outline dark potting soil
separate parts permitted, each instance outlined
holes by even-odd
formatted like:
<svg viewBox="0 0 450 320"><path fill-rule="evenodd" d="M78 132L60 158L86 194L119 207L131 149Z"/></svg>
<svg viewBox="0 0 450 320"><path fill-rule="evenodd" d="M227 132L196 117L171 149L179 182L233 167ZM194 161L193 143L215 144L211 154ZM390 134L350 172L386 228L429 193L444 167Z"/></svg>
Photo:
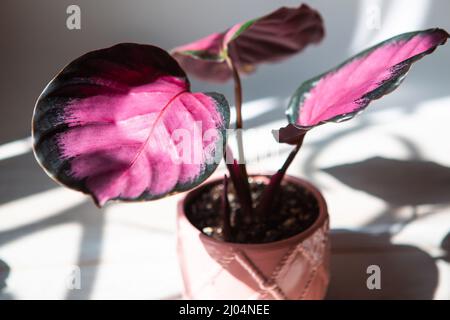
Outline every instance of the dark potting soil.
<svg viewBox="0 0 450 320"><path fill-rule="evenodd" d="M254 213L252 217L243 217L232 183L228 187L228 196L231 212L231 238L227 241L238 243L266 243L285 239L297 234L311 226L318 217L319 209L318 202L314 195L305 188L289 182L283 182L282 189L272 212L265 217L261 217ZM191 223L205 234L219 240L224 241L223 231L223 221L221 213L221 199L223 191L223 185L219 183L210 187L193 199L185 207L186 214ZM256 206L265 187L265 181L250 178L250 185L254 206Z"/></svg>

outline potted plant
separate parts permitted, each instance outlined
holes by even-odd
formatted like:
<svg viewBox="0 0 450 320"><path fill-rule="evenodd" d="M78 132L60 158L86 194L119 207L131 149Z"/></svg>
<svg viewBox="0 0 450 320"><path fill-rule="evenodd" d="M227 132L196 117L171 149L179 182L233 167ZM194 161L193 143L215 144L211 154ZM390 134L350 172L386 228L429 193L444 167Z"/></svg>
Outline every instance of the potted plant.
<svg viewBox="0 0 450 320"><path fill-rule="evenodd" d="M178 250L186 298L322 299L325 294L328 282L328 215L325 200L317 189L306 181L286 175L286 171L300 149L307 132L320 124L351 119L372 101L394 90L405 76L411 64L446 42L448 35L443 29L432 29L403 34L385 41L353 57L334 69L302 84L293 95L287 109L288 125L275 132L279 142L293 145L292 150L281 168L273 175L247 174L241 131L237 131L238 159L234 159L226 139L230 121L228 101L221 94L192 92L185 70L206 80L225 81L232 78L235 84L236 129L242 129L243 123L241 114L242 94L240 74L252 72L257 64L283 59L322 39L324 31L321 15L305 5L295 8L282 8L266 16L233 26L225 32L217 33L190 44L176 48L169 53L157 46L125 43L87 53L67 65L47 86L37 100L33 117L33 141L36 158L51 178L68 187L91 195L98 207L111 200L130 201L153 200L190 189L178 205ZM224 157L229 175L202 184L215 170Z"/></svg>

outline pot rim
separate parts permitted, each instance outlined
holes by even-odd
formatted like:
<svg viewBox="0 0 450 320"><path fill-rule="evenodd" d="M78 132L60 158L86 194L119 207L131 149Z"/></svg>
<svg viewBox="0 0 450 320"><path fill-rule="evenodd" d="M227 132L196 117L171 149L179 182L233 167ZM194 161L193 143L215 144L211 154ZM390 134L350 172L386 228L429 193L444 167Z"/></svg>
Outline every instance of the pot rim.
<svg viewBox="0 0 450 320"><path fill-rule="evenodd" d="M192 228L194 232L198 233L202 241L209 242L218 245L231 247L239 249L266 249L288 245L292 243L297 243L304 240L310 236L323 225L328 219L328 212L326 202L320 191L311 183L303 179L289 175L285 175L284 179L291 182L302 186L312 192L318 202L319 209L319 213L315 221L306 229L288 238L283 239L271 242L261 243L240 243L228 242L215 239L206 235L193 225L189 219L185 214L184 208L186 203L200 193L209 186L219 183L224 178L219 176L211 179L207 181L198 187L186 193L178 202L178 218L184 218L188 223L190 228ZM259 177L270 178L271 174L263 173L261 174L249 174L250 177L257 178Z"/></svg>

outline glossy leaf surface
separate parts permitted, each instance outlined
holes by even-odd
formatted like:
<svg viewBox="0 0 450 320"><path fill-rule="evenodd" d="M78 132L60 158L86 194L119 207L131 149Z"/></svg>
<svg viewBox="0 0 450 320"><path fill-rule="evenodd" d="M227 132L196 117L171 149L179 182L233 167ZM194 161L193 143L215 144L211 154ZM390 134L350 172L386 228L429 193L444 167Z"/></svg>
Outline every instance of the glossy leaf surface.
<svg viewBox="0 0 450 320"><path fill-rule="evenodd" d="M351 119L368 105L371 101L391 92L399 86L414 62L431 53L440 45L444 44L449 36L447 32L441 29L429 29L429 30L413 32L402 34L387 40L351 58L336 68L302 84L292 97L288 107L287 114L289 122L298 127L307 129L326 122L338 122Z"/></svg>
<svg viewBox="0 0 450 320"><path fill-rule="evenodd" d="M194 187L203 181L214 171L220 160L225 140L224 132L229 123L229 107L223 96L213 93L191 93L188 79L176 61L165 51L155 46L132 44L119 44L112 47L87 53L66 66L48 85L37 101L33 119L34 148L37 159L52 177L68 187L91 194L99 206L112 199L131 201L155 199Z"/></svg>

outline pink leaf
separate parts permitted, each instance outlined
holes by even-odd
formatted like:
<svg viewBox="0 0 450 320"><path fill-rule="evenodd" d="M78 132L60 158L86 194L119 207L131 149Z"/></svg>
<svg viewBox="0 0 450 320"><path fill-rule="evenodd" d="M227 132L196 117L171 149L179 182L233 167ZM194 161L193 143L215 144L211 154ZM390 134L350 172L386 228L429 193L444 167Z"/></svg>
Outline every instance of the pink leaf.
<svg viewBox="0 0 450 320"><path fill-rule="evenodd" d="M87 53L66 66L48 85L37 101L33 121L34 150L38 160L50 175L68 187L91 194L97 204L102 205L110 199L129 200L151 200L194 187L207 178L219 164L225 137L224 131L229 125L229 111L227 101L219 94L191 93L189 83L184 72L170 55L160 48L148 45L120 44L112 47Z"/></svg>
<svg viewBox="0 0 450 320"><path fill-rule="evenodd" d="M221 82L230 79L232 75L231 71L226 61L227 54L241 73L248 73L254 70L256 65L260 63L278 61L300 51L309 44L320 42L325 34L322 20L318 12L304 5L294 8L283 7L263 17L234 25L225 32L213 34L192 43L178 47L172 50L172 54L186 71L193 74L202 79Z"/></svg>
<svg viewBox="0 0 450 320"><path fill-rule="evenodd" d="M412 32L399 35L383 42L355 56L336 68L304 83L296 92L291 99L287 112L289 122L299 127L308 128L330 121L338 122L351 119L368 105L371 101L391 92L397 88L406 75L412 63L433 52L438 45L444 44L449 36L447 32L441 29L431 29L423 31Z"/></svg>

